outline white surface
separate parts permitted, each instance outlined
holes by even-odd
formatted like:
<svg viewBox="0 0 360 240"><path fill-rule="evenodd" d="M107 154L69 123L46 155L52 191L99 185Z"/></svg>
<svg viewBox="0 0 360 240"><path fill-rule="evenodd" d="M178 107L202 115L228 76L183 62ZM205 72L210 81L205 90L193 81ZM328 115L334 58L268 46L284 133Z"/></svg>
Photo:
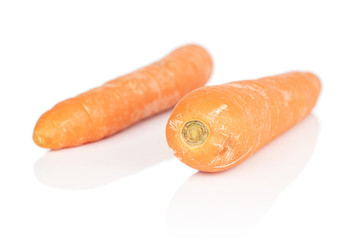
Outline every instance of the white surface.
<svg viewBox="0 0 360 240"><path fill-rule="evenodd" d="M0 77L1 81L0 196L0 239L54 239L203 239L249 238L254 239L360 239L360 176L359 135L360 39L359 30L360 18L358 1L311 1L100 1L0 1ZM312 115L239 166L229 171L218 174L201 174L189 168L174 158L167 147L164 134L165 125L169 112L161 114L103 141L71 149L49 152L34 145L31 138L35 122L42 113L58 102L160 58L176 47L189 42L199 43L211 51L216 68L209 84L217 84L233 80L252 79L293 70L311 70L322 78L323 86L321 97Z"/></svg>

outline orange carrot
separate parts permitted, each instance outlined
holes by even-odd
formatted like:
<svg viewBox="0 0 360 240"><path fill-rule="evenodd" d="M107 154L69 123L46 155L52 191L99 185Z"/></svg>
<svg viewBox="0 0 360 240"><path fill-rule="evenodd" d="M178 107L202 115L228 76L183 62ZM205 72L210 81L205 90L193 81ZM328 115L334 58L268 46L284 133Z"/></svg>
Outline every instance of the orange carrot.
<svg viewBox="0 0 360 240"><path fill-rule="evenodd" d="M204 172L216 172L225 170L235 166L242 162L272 140L304 118L315 105L321 88L320 80L314 74L303 72L293 72L250 81L239 81L216 86L203 87L193 91L182 99L175 107L168 121L166 129L167 144L173 149L175 155L183 162L189 166Z"/></svg>
<svg viewBox="0 0 360 240"><path fill-rule="evenodd" d="M40 117L35 127L33 137L34 142L41 147L55 149L80 145L86 143L95 141L111 135L123 129L140 120L172 107L186 94L195 89L204 85L208 80L212 71L212 60L207 51L198 45L188 45L177 49L161 60L134 72L110 81L99 87L59 103Z"/></svg>

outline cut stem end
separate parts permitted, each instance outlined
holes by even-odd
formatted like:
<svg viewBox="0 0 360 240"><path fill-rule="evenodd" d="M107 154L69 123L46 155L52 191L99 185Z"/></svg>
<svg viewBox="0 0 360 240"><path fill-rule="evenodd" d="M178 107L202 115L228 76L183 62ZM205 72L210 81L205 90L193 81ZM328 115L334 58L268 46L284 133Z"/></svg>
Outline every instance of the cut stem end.
<svg viewBox="0 0 360 240"><path fill-rule="evenodd" d="M209 130L207 126L202 122L198 120L191 120L187 122L183 125L182 132L182 136L186 143L191 146L195 146L202 145L207 139L209 135Z"/></svg>

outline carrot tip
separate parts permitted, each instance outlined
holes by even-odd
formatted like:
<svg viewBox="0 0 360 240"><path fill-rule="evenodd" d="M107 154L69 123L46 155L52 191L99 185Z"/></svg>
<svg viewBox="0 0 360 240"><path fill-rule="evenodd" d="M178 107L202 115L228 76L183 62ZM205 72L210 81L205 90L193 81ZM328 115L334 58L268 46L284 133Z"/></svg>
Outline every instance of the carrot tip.
<svg viewBox="0 0 360 240"><path fill-rule="evenodd" d="M45 142L46 142L44 138L35 133L33 137L34 142L39 146L41 147L45 146Z"/></svg>
<svg viewBox="0 0 360 240"><path fill-rule="evenodd" d="M209 130L207 126L202 122L198 120L191 120L187 122L186 122L183 127L181 133L182 131L182 136L186 143L191 146L198 146L203 144L207 139L209 135Z"/></svg>

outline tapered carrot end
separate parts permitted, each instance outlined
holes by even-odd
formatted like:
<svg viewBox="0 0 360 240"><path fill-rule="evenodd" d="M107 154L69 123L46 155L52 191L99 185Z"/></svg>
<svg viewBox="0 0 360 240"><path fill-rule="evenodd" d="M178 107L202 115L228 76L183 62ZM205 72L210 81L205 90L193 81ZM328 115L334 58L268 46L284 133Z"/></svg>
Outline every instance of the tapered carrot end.
<svg viewBox="0 0 360 240"><path fill-rule="evenodd" d="M92 123L89 123L89 116L81 103L77 103L72 98L56 104L53 108L43 114L39 119L34 129L33 136L33 141L39 146L43 148L54 149L60 149L68 147L77 146L86 142L93 140L89 138L85 142L84 138L88 135L93 134L88 130Z"/></svg>
<svg viewBox="0 0 360 240"><path fill-rule="evenodd" d="M46 148L52 148L51 143L51 138L49 136L45 136L47 135L46 132L40 131L42 130L36 127L35 127L33 135L33 140L39 147Z"/></svg>
<svg viewBox="0 0 360 240"><path fill-rule="evenodd" d="M45 147L46 144L44 143L46 142L44 138L43 137L39 135L34 132L33 136L33 140L35 143L36 144L41 147Z"/></svg>
<svg viewBox="0 0 360 240"><path fill-rule="evenodd" d="M65 122L61 119L55 118L53 116L56 111L52 110L50 110L42 115L39 119L35 126L33 134L33 140L39 147L51 149L56 149L63 148L65 142L63 137L62 136L64 131L59 122Z"/></svg>

